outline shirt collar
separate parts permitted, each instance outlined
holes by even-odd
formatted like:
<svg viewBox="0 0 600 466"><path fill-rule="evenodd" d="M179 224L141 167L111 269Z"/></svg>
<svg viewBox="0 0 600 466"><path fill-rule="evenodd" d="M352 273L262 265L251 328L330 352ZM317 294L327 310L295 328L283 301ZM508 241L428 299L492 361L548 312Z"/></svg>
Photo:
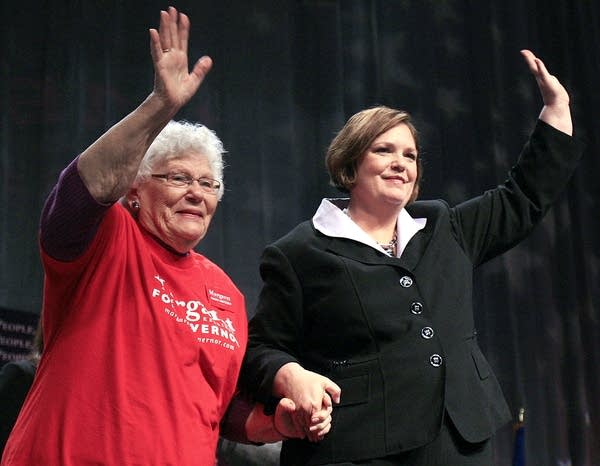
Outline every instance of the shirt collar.
<svg viewBox="0 0 600 466"><path fill-rule="evenodd" d="M324 198L312 219L314 227L319 231L327 236L354 240L374 248L384 253L384 249L363 230L347 215L342 211L349 205L349 198ZM427 220L426 218L412 218L408 212L403 208L400 212L397 222L397 257L400 257L406 246L412 237L419 231L425 227Z"/></svg>

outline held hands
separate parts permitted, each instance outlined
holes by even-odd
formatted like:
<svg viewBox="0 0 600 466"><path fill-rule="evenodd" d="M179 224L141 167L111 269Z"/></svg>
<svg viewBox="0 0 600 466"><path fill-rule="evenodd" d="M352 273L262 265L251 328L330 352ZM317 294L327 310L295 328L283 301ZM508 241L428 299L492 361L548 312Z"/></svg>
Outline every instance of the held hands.
<svg viewBox="0 0 600 466"><path fill-rule="evenodd" d="M521 53L526 63L537 82L544 104L542 111L539 118L557 129L572 136L573 130L569 105L570 99L566 90L556 77L550 74L542 61L538 58L529 50L521 50Z"/></svg>
<svg viewBox="0 0 600 466"><path fill-rule="evenodd" d="M190 21L186 15L177 11L174 7L169 7L168 11L161 11L159 29L150 29L150 47L155 73L154 94L160 97L169 106L173 107L175 112L189 101L196 92L205 77L212 67L212 61L210 57L204 56L197 61L190 72L188 66L188 42L190 27Z"/></svg>
<svg viewBox="0 0 600 466"><path fill-rule="evenodd" d="M329 427L320 427L327 420L323 417L331 413L333 403L340 403L341 388L329 379L314 372L306 370L296 363L288 363L281 367L276 374L274 381L274 394L291 399L295 405L295 410L291 413L296 430L302 430L310 441L319 441L325 433L329 431Z"/></svg>
<svg viewBox="0 0 600 466"><path fill-rule="evenodd" d="M275 431L285 439L290 438L302 438L306 437L306 432L296 421L295 417L296 413L296 407L293 401L287 398L282 398L279 403L274 414L273 424ZM327 408L316 412L312 417L312 422L308 429L311 434L309 438L312 441L317 441L322 439L331 429L331 418L332 407Z"/></svg>

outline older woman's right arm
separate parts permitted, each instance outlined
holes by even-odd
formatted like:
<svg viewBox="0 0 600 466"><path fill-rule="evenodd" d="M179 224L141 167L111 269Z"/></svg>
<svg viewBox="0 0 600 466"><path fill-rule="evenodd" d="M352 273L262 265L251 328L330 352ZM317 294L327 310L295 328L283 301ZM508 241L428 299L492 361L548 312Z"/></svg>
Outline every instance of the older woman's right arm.
<svg viewBox="0 0 600 466"><path fill-rule="evenodd" d="M141 105L112 127L90 146L63 171L57 184L47 199L42 215L40 227L40 242L46 253L58 260L73 260L83 252L91 241L104 214L110 206L126 193L135 179L141 160L152 142L177 111L190 100L211 68L212 62L209 57L202 57L189 73L187 51L190 24L187 16L170 7L168 11L161 11L159 30L150 29L150 49L155 72L154 90Z"/></svg>
<svg viewBox="0 0 600 466"><path fill-rule="evenodd" d="M81 154L78 163L79 173L93 198L102 203L111 203L116 201L126 193L135 179L141 160L151 143L168 122L192 97L196 92L212 65L212 60L208 57L202 57L195 64L190 73L188 66L188 42L190 23L186 15L178 12L175 8L169 7L168 11L160 11L160 29L150 29L150 48L155 73L154 88L152 92L140 106L112 127Z"/></svg>

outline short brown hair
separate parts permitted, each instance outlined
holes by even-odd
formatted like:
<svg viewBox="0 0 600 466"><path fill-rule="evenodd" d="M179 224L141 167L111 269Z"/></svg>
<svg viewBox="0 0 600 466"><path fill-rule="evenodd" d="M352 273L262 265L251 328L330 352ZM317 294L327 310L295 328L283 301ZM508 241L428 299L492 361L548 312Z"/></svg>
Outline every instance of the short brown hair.
<svg viewBox="0 0 600 466"><path fill-rule="evenodd" d="M333 139L327 151L325 161L330 177L330 183L338 189L346 193L350 192L356 182L357 169L365 152L379 135L400 124L405 124L409 129L414 139L418 150L418 133L411 121L411 117L407 112L383 106L379 106L363 110L353 115ZM422 172L421 157L417 156L417 178L409 202L415 201L418 195Z"/></svg>

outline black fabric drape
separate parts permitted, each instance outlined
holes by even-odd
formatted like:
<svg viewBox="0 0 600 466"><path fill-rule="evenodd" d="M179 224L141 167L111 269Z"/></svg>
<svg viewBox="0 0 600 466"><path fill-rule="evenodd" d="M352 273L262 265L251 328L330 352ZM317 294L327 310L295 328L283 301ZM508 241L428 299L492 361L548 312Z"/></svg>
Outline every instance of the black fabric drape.
<svg viewBox="0 0 600 466"><path fill-rule="evenodd" d="M596 111L600 106L600 3L591 0L417 1L404 0L188 1L174 4L192 20L191 57L210 54L216 65L196 97L177 117L203 122L218 133L227 147L226 192L207 237L198 248L228 271L247 296L250 315L259 290L258 259L264 246L313 213L321 197L333 195L323 164L324 150L334 134L354 111L379 103L411 111L420 130L425 173L421 198L443 198L455 203L502 181L542 108L537 88L518 52L530 47L571 92L576 134L587 140L586 156L564 195L533 235L514 250L482 267L477 278L476 308L480 339L514 411L526 407L526 447L530 464L600 464L600 205L599 168L600 140ZM107 1L43 0L1 3L0 98L0 306L37 313L41 306L42 275L37 248L37 226L42 203L61 169L100 134L139 103L151 89L152 73L147 28L157 25L159 11L169 5L153 0ZM513 435L509 426L496 437L496 464L510 464Z"/></svg>

